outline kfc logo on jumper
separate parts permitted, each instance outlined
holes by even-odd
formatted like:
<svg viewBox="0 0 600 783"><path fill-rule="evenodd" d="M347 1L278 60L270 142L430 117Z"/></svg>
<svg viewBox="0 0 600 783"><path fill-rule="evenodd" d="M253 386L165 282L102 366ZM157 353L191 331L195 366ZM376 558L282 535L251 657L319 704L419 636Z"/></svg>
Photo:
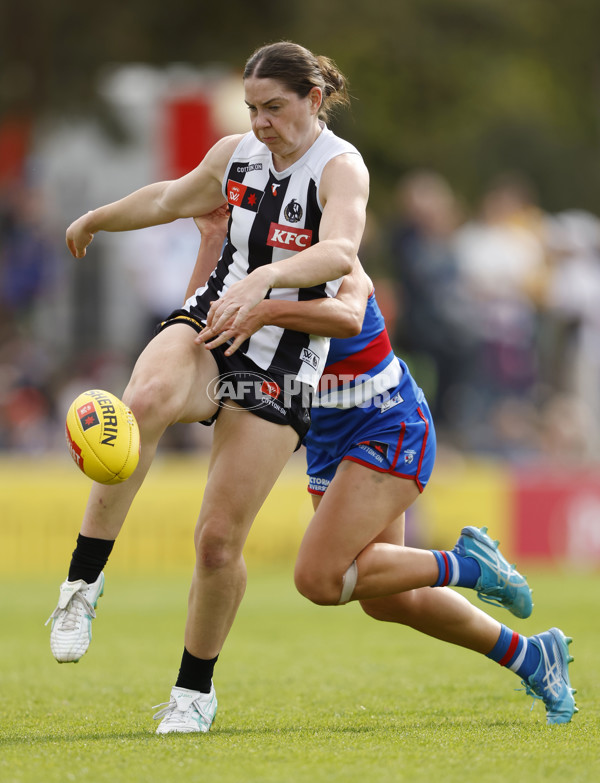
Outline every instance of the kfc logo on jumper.
<svg viewBox="0 0 600 783"><path fill-rule="evenodd" d="M264 380L261 386L261 392L263 396L267 395L273 398L278 398L281 390L277 383L273 381Z"/></svg>
<svg viewBox="0 0 600 783"><path fill-rule="evenodd" d="M281 248L294 251L300 251L310 246L312 238L312 230L304 228L302 229L296 229L279 224L272 223L268 234L267 243L269 246Z"/></svg>

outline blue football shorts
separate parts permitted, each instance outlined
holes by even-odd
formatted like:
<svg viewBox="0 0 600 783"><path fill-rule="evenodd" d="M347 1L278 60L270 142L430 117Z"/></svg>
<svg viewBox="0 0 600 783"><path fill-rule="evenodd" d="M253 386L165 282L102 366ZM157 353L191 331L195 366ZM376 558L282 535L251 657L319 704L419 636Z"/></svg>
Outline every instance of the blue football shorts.
<svg viewBox="0 0 600 783"><path fill-rule="evenodd" d="M422 398L417 406L406 412L402 403L385 410L375 406L346 409L313 410L313 424L304 441L307 449L307 473L309 477L308 492L322 496L335 475L336 471L342 460L350 460L373 470L415 481L421 493L430 477L434 465L436 450L436 436L432 417L426 401Z"/></svg>

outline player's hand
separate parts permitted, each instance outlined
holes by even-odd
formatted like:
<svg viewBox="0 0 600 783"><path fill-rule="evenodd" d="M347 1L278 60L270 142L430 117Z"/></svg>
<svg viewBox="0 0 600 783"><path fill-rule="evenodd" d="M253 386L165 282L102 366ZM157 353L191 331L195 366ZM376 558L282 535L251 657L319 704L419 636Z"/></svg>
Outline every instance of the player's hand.
<svg viewBox="0 0 600 783"><path fill-rule="evenodd" d="M222 241L225 239L229 217L229 211L228 204L225 203L210 213L194 218L194 221L204 239L213 237Z"/></svg>
<svg viewBox="0 0 600 783"><path fill-rule="evenodd" d="M75 258L83 258L86 254L87 247L93 239L94 235L87 228L87 216L91 213L89 212L79 218L70 225L66 232L66 243L69 250Z"/></svg>
<svg viewBox="0 0 600 783"><path fill-rule="evenodd" d="M241 327L251 310L264 300L271 287L269 281L270 275L269 264L255 270L245 278L231 285L222 298L212 302L207 316L207 326L213 328L216 333L221 333L231 321L231 327L235 329Z"/></svg>
<svg viewBox="0 0 600 783"><path fill-rule="evenodd" d="M195 339L196 344L204 344L209 350L215 348L231 340L233 341L229 347L224 352L227 357L236 352L238 348L256 332L265 325L265 320L263 316L263 309L260 303L247 313L242 323L237 326L233 327L233 320L226 324L223 330L219 333L212 327L207 326L199 333Z"/></svg>

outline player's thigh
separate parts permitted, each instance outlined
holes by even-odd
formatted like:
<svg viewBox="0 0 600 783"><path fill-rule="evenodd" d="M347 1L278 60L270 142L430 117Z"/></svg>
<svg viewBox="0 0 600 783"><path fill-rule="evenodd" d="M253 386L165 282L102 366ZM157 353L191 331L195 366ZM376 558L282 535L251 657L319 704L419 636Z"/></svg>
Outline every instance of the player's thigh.
<svg viewBox="0 0 600 783"><path fill-rule="evenodd" d="M419 495L419 489L414 481L374 470L345 459L340 465L333 480L320 501L303 539L299 554L299 561L305 560L314 563L331 565L335 570L352 561L373 540L386 535L395 543L403 541L403 514Z"/></svg>
<svg viewBox="0 0 600 783"><path fill-rule="evenodd" d="M184 324L175 324L163 330L150 341L137 360L130 381L124 394L124 398L137 415L159 411L169 425L181 421L192 422L210 418L219 408L209 393L209 386L218 374L217 364L210 352L204 346L195 344L196 331Z"/></svg>
<svg viewBox="0 0 600 783"><path fill-rule="evenodd" d="M253 521L298 442L298 436L291 426L278 424L262 419L252 413L237 406L233 405L221 409L215 427L208 473L196 535L197 544L201 538L220 541L241 550Z"/></svg>
<svg viewBox="0 0 600 783"><path fill-rule="evenodd" d="M386 543L398 546L404 545L405 537L405 512L397 517L380 533L374 537L370 543ZM313 509L316 512L324 495L311 494Z"/></svg>

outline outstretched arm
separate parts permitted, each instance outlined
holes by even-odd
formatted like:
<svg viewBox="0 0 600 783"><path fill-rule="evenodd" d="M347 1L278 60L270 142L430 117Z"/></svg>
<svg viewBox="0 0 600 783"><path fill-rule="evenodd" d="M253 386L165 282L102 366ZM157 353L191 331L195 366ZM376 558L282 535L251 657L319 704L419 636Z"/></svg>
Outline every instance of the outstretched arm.
<svg viewBox="0 0 600 783"><path fill-rule="evenodd" d="M98 231L120 232L168 223L177 219L208 213L223 203L221 183L227 163L240 137L231 135L217 142L195 169L179 179L154 183L144 187L115 202L85 213L69 226L66 233L66 243L73 256L80 258L85 256L87 247Z"/></svg>

